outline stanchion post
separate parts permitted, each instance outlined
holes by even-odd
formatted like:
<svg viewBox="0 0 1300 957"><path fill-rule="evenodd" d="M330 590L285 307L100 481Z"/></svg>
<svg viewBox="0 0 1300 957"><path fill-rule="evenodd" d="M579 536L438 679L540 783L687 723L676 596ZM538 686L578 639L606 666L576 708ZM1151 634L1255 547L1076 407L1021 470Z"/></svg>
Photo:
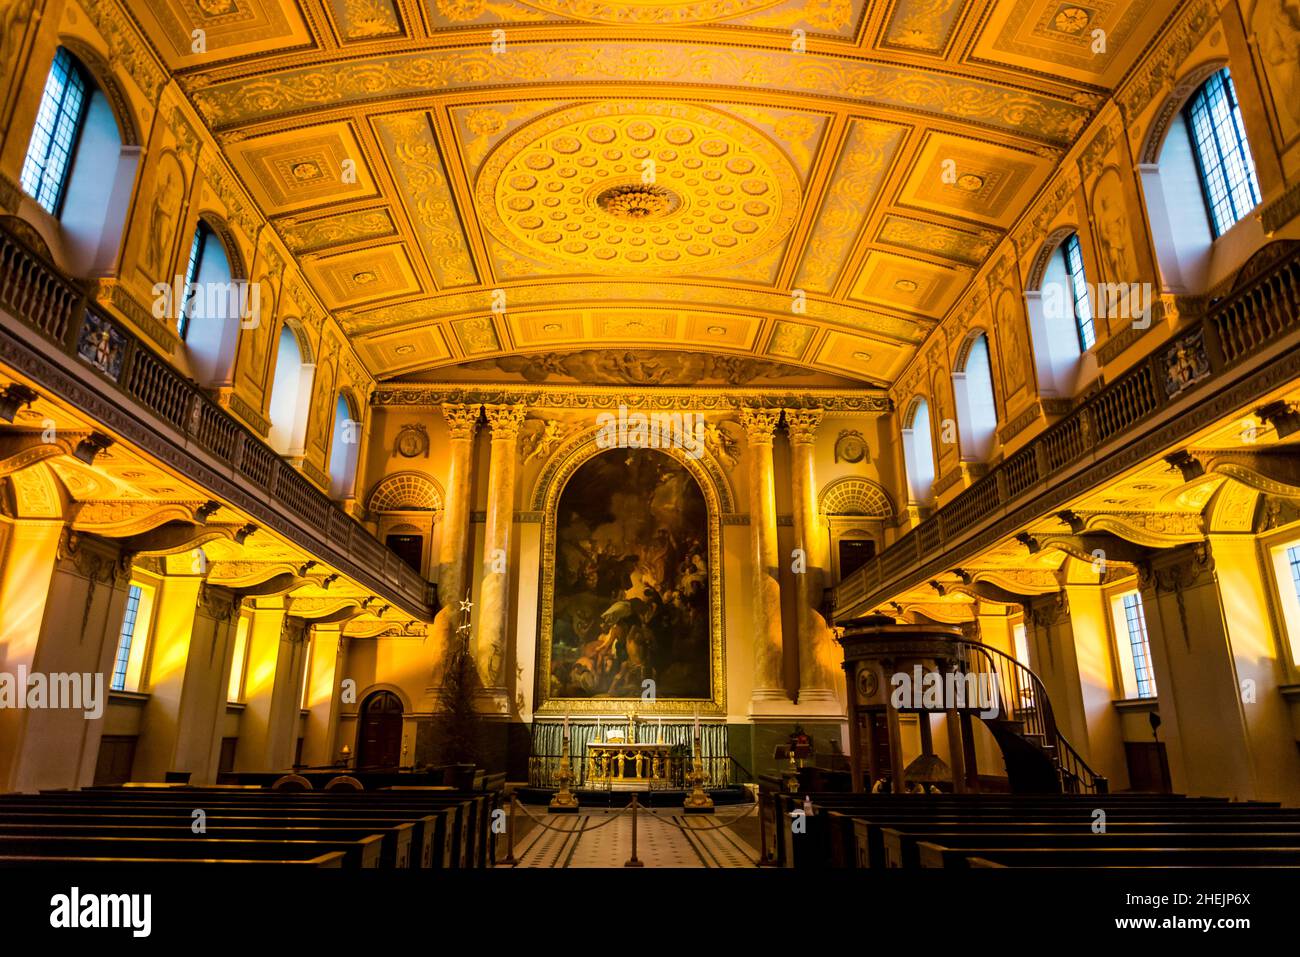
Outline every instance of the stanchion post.
<svg viewBox="0 0 1300 957"><path fill-rule="evenodd" d="M515 827L514 823L516 806L518 800L516 795L512 793L510 797L510 803L509 814L507 820L507 832L508 852L506 857L502 863L511 866L517 866L517 862L513 854Z"/></svg>
<svg viewBox="0 0 1300 957"><path fill-rule="evenodd" d="M625 862L625 867L642 867L645 865L637 858L637 814L638 802L637 795L634 791L632 795L631 810L632 838L631 843L632 846L630 859Z"/></svg>

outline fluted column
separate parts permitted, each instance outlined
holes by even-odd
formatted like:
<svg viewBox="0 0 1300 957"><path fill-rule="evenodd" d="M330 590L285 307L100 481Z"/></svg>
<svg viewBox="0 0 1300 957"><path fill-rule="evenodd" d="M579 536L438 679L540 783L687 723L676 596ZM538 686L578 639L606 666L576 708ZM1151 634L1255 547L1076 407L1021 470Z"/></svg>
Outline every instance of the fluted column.
<svg viewBox="0 0 1300 957"><path fill-rule="evenodd" d="M473 490L471 479L474 434L477 428L481 407L477 405L443 404L442 411L449 427L448 464L438 561L438 595L442 608L435 619L434 630L439 655L445 654L458 616L458 602L463 598L467 583L465 573Z"/></svg>
<svg viewBox="0 0 1300 957"><path fill-rule="evenodd" d="M818 520L814 457L815 432L824 414L821 409L799 410L786 409L784 413L792 454L793 515L796 547L803 550L802 574L796 565L796 602L800 683L798 699L800 704L835 703L833 673L822 658L829 649L825 645L830 636L828 627L817 609L821 602L827 564L827 551Z"/></svg>
<svg viewBox="0 0 1300 957"><path fill-rule="evenodd" d="M504 679L505 644L508 619L510 542L513 520L518 434L527 410L523 405L484 407L491 433L488 501L479 605L474 616L478 632L474 658L486 693L503 707L506 702Z"/></svg>
<svg viewBox="0 0 1300 957"><path fill-rule="evenodd" d="M779 418L779 411L743 409L740 419L747 435L749 459L749 496L751 551L754 660L752 707L760 702L787 701L789 697L784 687L779 574L773 458L773 432Z"/></svg>

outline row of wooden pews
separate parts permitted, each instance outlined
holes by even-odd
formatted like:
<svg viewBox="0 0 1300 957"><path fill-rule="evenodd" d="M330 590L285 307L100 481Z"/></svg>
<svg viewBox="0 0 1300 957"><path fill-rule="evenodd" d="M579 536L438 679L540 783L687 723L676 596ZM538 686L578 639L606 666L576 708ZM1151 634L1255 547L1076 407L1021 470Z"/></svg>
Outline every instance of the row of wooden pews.
<svg viewBox="0 0 1300 957"><path fill-rule="evenodd" d="M467 868L491 866L495 836L491 825L498 798L495 792L454 791L444 788L396 788L384 790L283 791L257 787L181 787L157 785L0 795L0 867L186 864L314 868Z"/></svg>
<svg viewBox="0 0 1300 957"><path fill-rule="evenodd" d="M1231 802L1226 799L1137 794L1083 795L908 795L821 793L808 795L814 813L806 816L804 795L765 794L766 863L799 868L985 868L1018 867L1083 868L1223 867L1300 869L1300 810L1262 802Z"/></svg>

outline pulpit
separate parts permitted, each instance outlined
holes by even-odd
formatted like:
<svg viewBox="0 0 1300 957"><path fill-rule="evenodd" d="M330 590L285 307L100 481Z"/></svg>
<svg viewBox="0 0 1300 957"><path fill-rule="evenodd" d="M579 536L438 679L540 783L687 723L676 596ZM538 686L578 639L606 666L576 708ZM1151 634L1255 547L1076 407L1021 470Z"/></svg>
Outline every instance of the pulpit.
<svg viewBox="0 0 1300 957"><path fill-rule="evenodd" d="M641 790L667 788L672 777L671 761L678 760L671 755L671 745L664 743L639 743L617 741L613 742L592 742L587 747L586 786L616 790Z"/></svg>

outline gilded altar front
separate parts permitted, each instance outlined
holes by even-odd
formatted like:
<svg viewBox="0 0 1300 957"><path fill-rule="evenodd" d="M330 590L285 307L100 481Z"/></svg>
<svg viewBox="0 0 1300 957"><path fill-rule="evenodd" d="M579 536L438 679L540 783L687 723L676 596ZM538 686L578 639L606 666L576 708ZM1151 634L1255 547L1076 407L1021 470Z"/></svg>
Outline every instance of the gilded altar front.
<svg viewBox="0 0 1300 957"><path fill-rule="evenodd" d="M616 790L667 789L681 774L675 765L683 759L670 753L672 746L665 743L632 743L622 742L600 743L594 742L588 745L586 756L586 786Z"/></svg>

